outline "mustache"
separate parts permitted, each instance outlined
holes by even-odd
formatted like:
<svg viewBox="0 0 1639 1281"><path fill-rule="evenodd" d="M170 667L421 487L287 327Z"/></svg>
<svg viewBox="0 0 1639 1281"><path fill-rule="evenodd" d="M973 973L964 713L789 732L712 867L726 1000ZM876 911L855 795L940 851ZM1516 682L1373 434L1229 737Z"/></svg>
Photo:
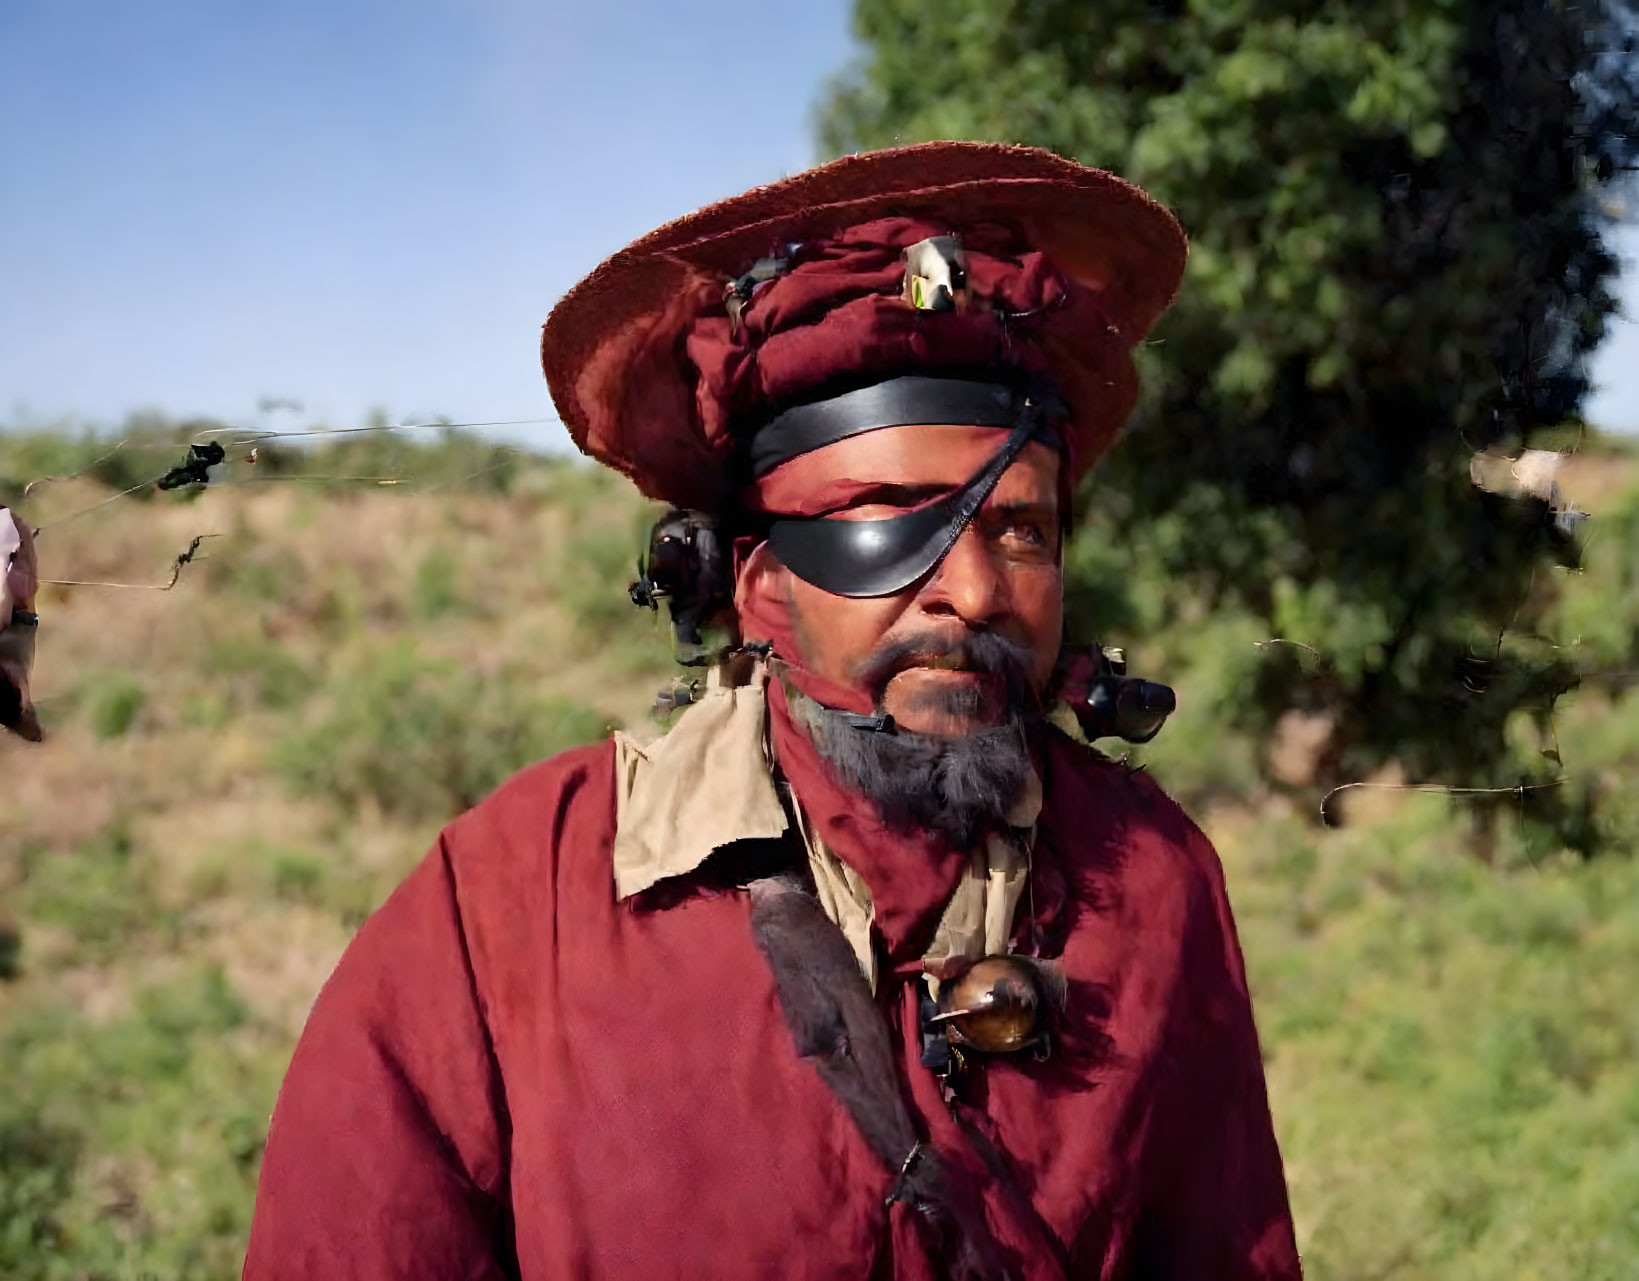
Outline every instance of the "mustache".
<svg viewBox="0 0 1639 1281"><path fill-rule="evenodd" d="M1030 677L1035 656L1029 647L992 631L972 631L955 638L930 632L914 634L884 643L861 664L856 673L858 683L879 699L889 681L901 671L922 667L975 672L1000 677L1005 681L1010 706L1028 705L1036 700Z"/></svg>

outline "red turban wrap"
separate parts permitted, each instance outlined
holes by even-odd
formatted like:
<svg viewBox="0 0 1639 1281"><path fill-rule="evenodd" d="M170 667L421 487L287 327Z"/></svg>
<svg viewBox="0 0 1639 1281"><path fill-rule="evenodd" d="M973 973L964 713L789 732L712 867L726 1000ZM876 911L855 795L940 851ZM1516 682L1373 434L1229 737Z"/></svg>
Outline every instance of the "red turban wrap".
<svg viewBox="0 0 1639 1281"><path fill-rule="evenodd" d="M644 494L683 506L716 507L745 479L734 463L748 430L788 405L903 374L938 374L1013 381L1046 377L1071 410L1066 447L1073 479L1104 450L1131 409L1138 389L1129 354L1175 295L1185 258L1185 237L1169 213L1130 184L1041 150L976 143L933 143L850 157L707 208L648 235L609 259L567 295L547 320L542 362L565 425L583 451L632 477ZM921 310L902 298L907 248L943 234L959 236L966 259L969 305L948 311ZM731 314L732 284L770 255L784 264Z"/></svg>

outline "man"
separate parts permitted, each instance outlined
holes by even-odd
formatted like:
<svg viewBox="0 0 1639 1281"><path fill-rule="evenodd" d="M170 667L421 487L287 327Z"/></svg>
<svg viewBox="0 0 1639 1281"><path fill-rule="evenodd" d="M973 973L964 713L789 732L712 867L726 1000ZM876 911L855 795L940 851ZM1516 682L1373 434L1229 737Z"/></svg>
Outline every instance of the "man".
<svg viewBox="0 0 1639 1281"><path fill-rule="evenodd" d="M722 656L709 693L648 749L619 737L531 768L447 829L435 850L361 931L313 1010L270 1127L247 1277L736 1277L1291 1278L1299 1269L1242 968L1216 855L1154 784L1073 740L1045 718L1062 625L1062 546L1072 486L1130 412L1137 388L1128 354L1174 295L1185 243L1171 216L1127 183L1035 150L945 142L848 158L692 214L613 256L561 302L544 329L543 364L576 443L656 497L712 517L679 518L655 549L685 565L671 581L685 631L730 598L739 645Z"/></svg>

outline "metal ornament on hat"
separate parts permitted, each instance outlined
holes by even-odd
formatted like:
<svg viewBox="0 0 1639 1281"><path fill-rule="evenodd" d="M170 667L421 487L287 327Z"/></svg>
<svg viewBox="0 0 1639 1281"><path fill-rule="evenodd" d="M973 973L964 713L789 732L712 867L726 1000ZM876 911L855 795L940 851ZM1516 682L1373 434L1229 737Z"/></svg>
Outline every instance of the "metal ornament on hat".
<svg viewBox="0 0 1639 1281"><path fill-rule="evenodd" d="M783 247L782 251L757 259L747 271L724 285L724 305L730 321L732 335L738 339L741 326L741 316L744 308L759 287L789 270L793 260L803 247L802 242L791 242Z"/></svg>
<svg viewBox="0 0 1639 1281"><path fill-rule="evenodd" d="M966 260L959 235L947 234L924 239L908 247L902 254L906 267L902 282L901 297L915 309L937 312L965 309L969 301ZM779 251L756 260L748 270L725 284L723 298L734 338L740 335L742 313L759 287L788 272L803 247L802 242L790 242Z"/></svg>
<svg viewBox="0 0 1639 1281"><path fill-rule="evenodd" d="M964 309L968 302L966 259L959 236L951 234L927 238L908 247L904 252L906 268L901 296L917 310L941 312Z"/></svg>

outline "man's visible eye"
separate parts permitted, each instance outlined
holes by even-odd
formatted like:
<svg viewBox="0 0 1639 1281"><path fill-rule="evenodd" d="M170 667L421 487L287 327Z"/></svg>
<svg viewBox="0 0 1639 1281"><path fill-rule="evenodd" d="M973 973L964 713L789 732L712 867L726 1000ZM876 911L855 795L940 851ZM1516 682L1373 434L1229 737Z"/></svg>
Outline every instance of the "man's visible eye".
<svg viewBox="0 0 1639 1281"><path fill-rule="evenodd" d="M1040 525L1034 522L1019 520L1010 520L1003 525L1000 532L1003 537L1031 547L1045 547L1048 541L1046 533Z"/></svg>

